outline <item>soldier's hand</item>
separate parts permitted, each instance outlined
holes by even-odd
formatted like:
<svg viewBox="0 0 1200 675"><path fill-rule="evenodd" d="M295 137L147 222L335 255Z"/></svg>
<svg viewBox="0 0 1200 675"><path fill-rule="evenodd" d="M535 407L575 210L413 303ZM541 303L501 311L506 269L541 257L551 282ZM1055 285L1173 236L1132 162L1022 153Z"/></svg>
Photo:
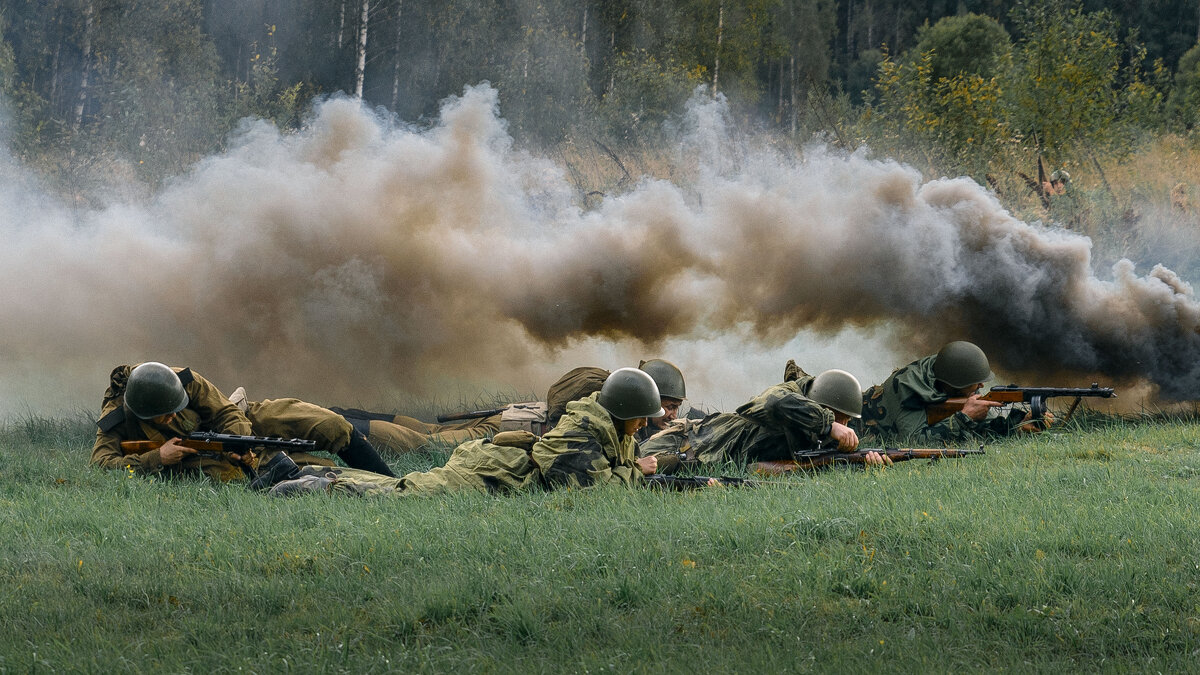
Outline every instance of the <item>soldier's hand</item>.
<svg viewBox="0 0 1200 675"><path fill-rule="evenodd" d="M1053 424L1055 420L1053 413L1046 411L1041 419L1034 419L1032 412L1027 412L1022 422L1018 427L1018 431L1022 433L1037 433L1046 429Z"/></svg>
<svg viewBox="0 0 1200 675"><path fill-rule="evenodd" d="M651 455L637 459L636 464L644 475L650 475L657 472L658 461L656 456Z"/></svg>
<svg viewBox="0 0 1200 675"><path fill-rule="evenodd" d="M243 453L236 453L231 452L227 455L235 461L253 465L255 455L253 451L248 450Z"/></svg>
<svg viewBox="0 0 1200 675"><path fill-rule="evenodd" d="M852 452L858 447L859 441L858 437L855 431L849 427L838 422L834 422L831 429L830 435L838 444L838 450L845 452Z"/></svg>
<svg viewBox="0 0 1200 675"><path fill-rule="evenodd" d="M172 465L180 463L186 455L196 454L197 450L177 444L182 439L175 437L167 441L159 448L160 460L163 465Z"/></svg>
<svg viewBox="0 0 1200 675"><path fill-rule="evenodd" d="M1002 402L985 400L980 398L979 394L971 394L963 405L962 412L969 418L976 421L980 421L986 418L988 412L991 408L1004 405Z"/></svg>
<svg viewBox="0 0 1200 675"><path fill-rule="evenodd" d="M884 467L893 465L893 460L885 454L875 451L869 451L865 457L864 462L867 467Z"/></svg>

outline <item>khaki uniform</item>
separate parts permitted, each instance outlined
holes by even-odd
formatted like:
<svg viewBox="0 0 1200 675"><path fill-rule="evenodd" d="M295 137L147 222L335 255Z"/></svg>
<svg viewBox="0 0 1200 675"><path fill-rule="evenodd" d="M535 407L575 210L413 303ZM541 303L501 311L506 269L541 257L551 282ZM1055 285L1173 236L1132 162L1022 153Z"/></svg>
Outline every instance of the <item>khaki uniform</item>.
<svg viewBox="0 0 1200 675"><path fill-rule="evenodd" d="M460 421L447 424L436 424L426 423L411 417L396 414L391 421L376 419L367 420L365 436L374 447L402 454L432 447L450 447L472 440L490 438L500 430L501 414ZM353 419L348 411L345 416L360 424L359 420Z"/></svg>
<svg viewBox="0 0 1200 675"><path fill-rule="evenodd" d="M660 471L669 471L683 457L704 463L765 461L791 459L793 451L813 450L829 441L834 419L832 412L808 398L806 394L813 378L805 376L795 381L786 382L771 387L732 413L716 413L701 420L679 419L673 421L667 430L652 436L641 444L641 454L659 456Z"/></svg>
<svg viewBox="0 0 1200 675"><path fill-rule="evenodd" d="M642 475L636 464L636 445L632 437L620 437L609 413L597 402L598 393L566 405L566 413L554 429L532 444L516 445L499 445L485 440L474 440L457 446L444 466L424 472L415 472L393 479L363 471L336 469L326 472L315 469L304 469L303 473L310 475L332 474L338 479L331 485L331 490L356 494L397 496L440 493L469 489L485 492L508 492L537 485L548 488L565 487L580 488L612 483L632 486L642 483ZM527 434L529 442L537 438Z"/></svg>
<svg viewBox="0 0 1200 675"><path fill-rule="evenodd" d="M113 369L104 397L91 464L110 469L129 469L140 473L172 475L198 471L221 481L242 479L246 476L241 468L227 460L187 456L178 464L163 466L157 449L141 454L123 454L120 445L121 441L146 440L162 443L174 437L185 438L194 431L210 431L229 434L302 438L316 441L318 450L334 454L349 443L352 427L346 420L326 409L294 399L278 399L248 404L245 414L208 380L186 368L172 368L179 376L189 399L186 407L177 413L169 425L158 425L128 413L124 406L124 389L133 366L124 365ZM331 465L330 461L303 453L288 453L299 464ZM259 459L266 459L275 454L271 451Z"/></svg>
<svg viewBox="0 0 1200 675"><path fill-rule="evenodd" d="M458 421L446 424L431 424L407 416L376 413L359 410L334 408L357 427L374 447L401 454L437 447L452 447L468 441L491 438L502 429L502 415ZM550 386L546 400L548 409L546 419L547 428L553 427L566 410L566 404L599 391L610 372L597 367L581 367L571 370ZM644 432L642 438L649 436Z"/></svg>
<svg viewBox="0 0 1200 675"><path fill-rule="evenodd" d="M651 420L648 420L648 424L634 434L634 440L640 444L647 440L658 433L664 431L670 427L661 428L654 426Z"/></svg>
<svg viewBox="0 0 1200 675"><path fill-rule="evenodd" d="M863 437L877 437L906 444L939 446L984 437L1009 435L1019 423L1010 423L1008 416L991 416L981 421L973 420L960 411L932 425L927 424L926 406L946 401L949 396L937 387L933 366L937 355L930 355L894 371L882 384L872 386L864 394L864 404L861 420L856 421L855 428ZM1019 421L1024 415L1018 411L1014 416Z"/></svg>
<svg viewBox="0 0 1200 675"><path fill-rule="evenodd" d="M596 367L578 367L565 374L549 387L546 399L547 407L547 422L550 427L554 427L566 412L567 403L582 399L594 393L599 392L611 371Z"/></svg>

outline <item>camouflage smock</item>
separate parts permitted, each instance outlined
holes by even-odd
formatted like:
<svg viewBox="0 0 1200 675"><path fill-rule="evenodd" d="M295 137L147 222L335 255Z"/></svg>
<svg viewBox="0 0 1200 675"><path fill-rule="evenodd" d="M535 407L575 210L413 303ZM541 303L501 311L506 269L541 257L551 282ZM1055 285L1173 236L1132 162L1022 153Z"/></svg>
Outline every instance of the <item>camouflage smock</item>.
<svg viewBox="0 0 1200 675"><path fill-rule="evenodd" d="M981 421L976 421L959 411L933 425L926 424L926 406L947 401L948 395L937 388L933 367L936 354L918 360L894 371L882 384L873 386L864 393L864 405L861 419L854 425L864 437L877 437L885 440L924 445L943 445L974 439L981 436L1004 435L1011 433L1014 425L1004 416L991 416Z"/></svg>
<svg viewBox="0 0 1200 675"><path fill-rule="evenodd" d="M469 489L487 492L506 492L537 485L549 488L568 487L586 487L610 483L636 485L642 483L642 474L636 465L636 445L632 437L620 437L609 414L597 401L599 394L595 393L586 398L566 404L566 412L557 426L529 448L496 444L482 440L469 441L456 447L445 465L425 472L413 472L394 479L364 471L336 468L326 472L316 469L304 469L305 474L332 473L337 479L331 486L332 491L371 495L401 495L434 494Z"/></svg>
<svg viewBox="0 0 1200 675"><path fill-rule="evenodd" d="M717 413L695 423L690 420L676 420L669 429L641 443L641 450L643 455L673 454L677 456L682 453L703 463L780 460L793 458L792 452L816 448L829 440L834 417L832 412L807 397L806 393L812 381L811 375L793 381L774 385L732 413Z"/></svg>

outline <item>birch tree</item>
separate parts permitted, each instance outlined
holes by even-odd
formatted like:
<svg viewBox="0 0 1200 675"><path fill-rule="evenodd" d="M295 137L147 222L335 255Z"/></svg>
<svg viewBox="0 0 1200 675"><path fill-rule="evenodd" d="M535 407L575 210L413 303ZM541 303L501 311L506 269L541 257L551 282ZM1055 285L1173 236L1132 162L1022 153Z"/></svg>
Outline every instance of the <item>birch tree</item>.
<svg viewBox="0 0 1200 675"><path fill-rule="evenodd" d="M357 45L357 57L354 86L354 97L361 99L363 95L363 87L365 76L368 36L368 31L370 4L370 0L362 0Z"/></svg>

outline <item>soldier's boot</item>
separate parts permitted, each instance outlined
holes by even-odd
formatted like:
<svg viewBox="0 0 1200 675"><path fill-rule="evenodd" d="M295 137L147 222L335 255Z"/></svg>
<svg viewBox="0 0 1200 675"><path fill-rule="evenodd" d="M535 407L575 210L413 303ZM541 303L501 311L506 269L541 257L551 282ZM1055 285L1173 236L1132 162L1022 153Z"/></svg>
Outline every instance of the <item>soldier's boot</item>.
<svg viewBox="0 0 1200 675"><path fill-rule="evenodd" d="M230 395L229 400L237 406L243 413L247 412L249 403L245 389L241 385Z"/></svg>
<svg viewBox="0 0 1200 675"><path fill-rule="evenodd" d="M390 477L396 477L387 464L381 457L376 450L356 428L352 432L350 443L337 454L347 465L353 468L369 471Z"/></svg>
<svg viewBox="0 0 1200 675"><path fill-rule="evenodd" d="M253 490L265 490L283 481L298 478L301 474L299 467L286 452L279 452L267 462L259 467L258 474L248 486Z"/></svg>
<svg viewBox="0 0 1200 675"><path fill-rule="evenodd" d="M299 477L279 482L270 489L269 495L275 497L286 497L309 493L328 493L331 485L336 481L334 477L325 475L321 476L303 475Z"/></svg>

